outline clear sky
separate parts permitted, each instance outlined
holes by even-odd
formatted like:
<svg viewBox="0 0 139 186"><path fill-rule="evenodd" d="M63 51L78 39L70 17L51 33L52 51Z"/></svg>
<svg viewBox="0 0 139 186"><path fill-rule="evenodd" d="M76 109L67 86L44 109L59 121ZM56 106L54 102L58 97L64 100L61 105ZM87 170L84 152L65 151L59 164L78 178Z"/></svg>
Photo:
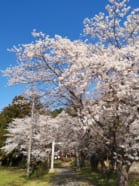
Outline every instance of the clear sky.
<svg viewBox="0 0 139 186"><path fill-rule="evenodd" d="M33 29L44 32L51 36L55 34L60 34L58 35L66 36L72 40L79 39L81 33L83 29L83 20L87 17L91 18L92 17L99 12L105 10L105 6L108 1L106 0L0 0L0 69L3 70L7 67L11 65L16 65L16 58L15 54L8 52L6 48L10 48L15 45L26 43L31 43L32 39L31 33ZM0 73L0 110L6 106L11 103L12 100L15 96L20 94L23 90L22 86L8 87L6 78L4 78ZM129 5L133 8L139 7L139 0L130 0Z"/></svg>

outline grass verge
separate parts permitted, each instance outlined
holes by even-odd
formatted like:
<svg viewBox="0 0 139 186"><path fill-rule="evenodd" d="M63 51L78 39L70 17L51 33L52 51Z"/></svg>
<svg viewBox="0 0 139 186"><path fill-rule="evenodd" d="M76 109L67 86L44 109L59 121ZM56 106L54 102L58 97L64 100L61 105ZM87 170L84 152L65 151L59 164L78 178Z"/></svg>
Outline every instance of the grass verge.
<svg viewBox="0 0 139 186"><path fill-rule="evenodd" d="M53 173L48 173L41 175L43 176L35 177L28 179L25 177L25 170L20 169L16 168L14 168L0 167L0 186L49 186L53 179L54 175Z"/></svg>
<svg viewBox="0 0 139 186"><path fill-rule="evenodd" d="M92 172L90 166L87 165L81 169L80 174L81 177L84 178L88 179L90 182L91 183L95 186L116 186L116 176L114 175L111 176L109 180L106 177L99 173ZM139 186L139 178L130 178L129 181L129 185L132 186Z"/></svg>

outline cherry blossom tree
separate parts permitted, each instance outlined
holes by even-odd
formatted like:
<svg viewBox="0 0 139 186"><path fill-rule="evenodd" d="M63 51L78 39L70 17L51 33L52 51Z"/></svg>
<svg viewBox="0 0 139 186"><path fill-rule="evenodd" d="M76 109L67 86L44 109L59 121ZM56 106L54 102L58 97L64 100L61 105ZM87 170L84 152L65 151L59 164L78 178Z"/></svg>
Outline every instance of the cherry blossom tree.
<svg viewBox="0 0 139 186"><path fill-rule="evenodd" d="M80 160L83 160L81 155L86 149L86 144L84 140L85 139L84 137L86 133L86 128L82 127L80 121L77 116L74 116L74 117L68 113L64 111L63 111L56 117L54 122L57 123L58 129L60 128L61 129L57 131L55 138L57 142L60 142L59 149L61 149L61 151L65 150L70 151L74 151L74 152L76 156L76 164L79 169L82 163L84 163Z"/></svg>
<svg viewBox="0 0 139 186"><path fill-rule="evenodd" d="M139 39L139 8L129 12L128 0L109 0L109 5L105 6L109 14L100 13L91 19L87 18L84 21L84 34L91 35L94 40L94 44L77 40L73 41L67 38L63 38L57 35L53 38L40 32L33 31L32 35L35 37L35 41L30 44L24 44L11 50L17 54L18 64L14 67L10 67L4 71L5 76L9 77L9 82L11 85L18 84L34 84L45 93L44 98L47 104L52 106L53 108L61 105L70 104L76 114L76 118L79 122L80 128L92 137L96 143L86 137L89 150L93 152L97 149L101 149L104 153L107 149L112 159L117 162L118 182L118 186L128 186L128 167L132 161L138 159L138 138L137 134L138 128L138 85ZM80 144L80 138L77 142ZM90 148L91 144L93 148Z"/></svg>
<svg viewBox="0 0 139 186"><path fill-rule="evenodd" d="M91 35L92 38L96 40L96 39L102 44L109 45L109 44L119 48L130 43L134 44L134 43L136 39L139 35L139 8L133 10L132 11L130 6L128 6L128 2L131 0L109 0L109 4L106 7L107 15L102 12L90 19L89 18L85 18L84 23L84 33L88 35Z"/></svg>
<svg viewBox="0 0 139 186"><path fill-rule="evenodd" d="M67 101L76 100L76 102L81 102L80 97L78 97L72 87L68 86L68 82L70 79L68 79L68 71L66 71L74 62L78 56L83 56L83 49L85 49L87 54L87 46L83 42L77 41L73 42L66 38L63 38L57 35L53 38L49 38L48 36L41 33L37 33L33 30L33 35L36 39L35 43L30 44L22 45L18 48L15 47L12 49L16 54L19 61L18 65L15 67L10 67L4 72L5 76L9 77L9 85L22 84L27 84L36 83L39 87L39 88L44 90L45 94L45 98L48 103L48 105L52 104L54 109L54 106L67 103ZM63 77L61 76L63 72L67 73L67 79L64 80L66 84L63 84ZM75 83L74 78L71 79L73 85ZM80 79L78 76L78 81L75 82L80 84ZM84 88L82 86L82 91Z"/></svg>
<svg viewBox="0 0 139 186"><path fill-rule="evenodd" d="M32 117L26 117L21 119L19 118L15 119L13 122L9 123L9 125L7 129L8 133L7 135L7 139L3 148L3 149L6 153L10 153L14 150L16 150L22 154L27 157L27 164L30 163L27 167L27 175L31 173L31 167L30 167L32 163L40 162L44 162L48 159L51 152L51 148L50 145L55 138L55 132L53 131L57 130L57 127L54 122L54 119L47 115L42 115L36 114L33 120L33 126L31 125L32 121ZM30 155L28 156L29 151L30 149ZM32 135L30 135L30 132L32 132ZM29 161L28 163L28 159L30 157Z"/></svg>
<svg viewBox="0 0 139 186"><path fill-rule="evenodd" d="M138 133L136 133L138 130L138 87L138 56L137 52L139 44L138 42L139 34L139 9L135 9L129 13L130 7L127 6L128 0L109 0L110 4L105 7L109 14L100 13L92 18L90 19L86 18L84 22L84 33L99 41L100 46L104 46L102 53L99 57L102 61L99 75L100 81L98 82L96 90L99 95L99 98L97 98L97 107L92 105L89 110L89 122L90 124L92 119L93 131L91 132L95 131L100 133L98 143L103 139L103 149L100 144L100 148L108 151L108 146L113 160L114 156L117 163L118 185L121 186L128 185L128 169L131 164L134 160L138 160ZM94 113L93 108L94 108L96 113ZM98 107L99 111L97 112Z"/></svg>
<svg viewBox="0 0 139 186"><path fill-rule="evenodd" d="M9 125L7 129L8 133L6 142L4 147L3 148L4 151L8 153L13 152L11 151L16 150L22 154L27 157L27 175L30 174L31 170L31 166L32 162L42 162L47 160L48 159L51 152L51 148L50 144L55 140L58 147L61 151L67 150L71 150L74 151L75 149L79 151L80 150L84 150L83 141L83 137L85 132L81 127L75 116L74 118L68 114L64 111L57 116L58 117L52 118L51 116L47 115L41 115L36 113L33 118L32 117L26 117L21 119L17 118L13 122L9 123Z"/></svg>

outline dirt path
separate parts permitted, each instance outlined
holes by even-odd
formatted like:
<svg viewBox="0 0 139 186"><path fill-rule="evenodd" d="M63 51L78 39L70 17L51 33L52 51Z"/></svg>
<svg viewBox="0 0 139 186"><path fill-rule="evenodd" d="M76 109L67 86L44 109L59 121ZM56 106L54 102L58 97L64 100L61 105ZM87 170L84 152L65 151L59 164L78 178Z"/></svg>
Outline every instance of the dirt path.
<svg viewBox="0 0 139 186"><path fill-rule="evenodd" d="M63 164L61 168L56 168L56 173L54 181L51 186L93 186L90 182L89 184L89 180L86 180L82 178L76 170L72 168L67 164L65 164L67 163Z"/></svg>

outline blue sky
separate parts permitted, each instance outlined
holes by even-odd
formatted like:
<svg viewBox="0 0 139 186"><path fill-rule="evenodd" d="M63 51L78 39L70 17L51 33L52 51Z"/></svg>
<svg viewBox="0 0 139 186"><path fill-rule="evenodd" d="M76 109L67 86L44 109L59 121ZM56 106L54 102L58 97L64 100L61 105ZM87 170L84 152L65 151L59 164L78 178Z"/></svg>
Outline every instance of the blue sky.
<svg viewBox="0 0 139 186"><path fill-rule="evenodd" d="M84 18L88 17L92 17L99 12L105 10L105 6L108 1L106 0L0 0L0 69L3 70L7 67L11 65L16 65L16 58L15 54L8 52L6 48L10 48L15 45L26 43L30 43L33 39L31 35L33 29L44 32L52 36L55 34L58 34L73 39L71 40L78 39L83 29L83 22ZM0 111L6 106L12 102L12 100L15 96L20 94L23 90L22 86L8 87L6 78L5 78L0 75ZM139 0L131 0L129 5L133 8L139 7Z"/></svg>

